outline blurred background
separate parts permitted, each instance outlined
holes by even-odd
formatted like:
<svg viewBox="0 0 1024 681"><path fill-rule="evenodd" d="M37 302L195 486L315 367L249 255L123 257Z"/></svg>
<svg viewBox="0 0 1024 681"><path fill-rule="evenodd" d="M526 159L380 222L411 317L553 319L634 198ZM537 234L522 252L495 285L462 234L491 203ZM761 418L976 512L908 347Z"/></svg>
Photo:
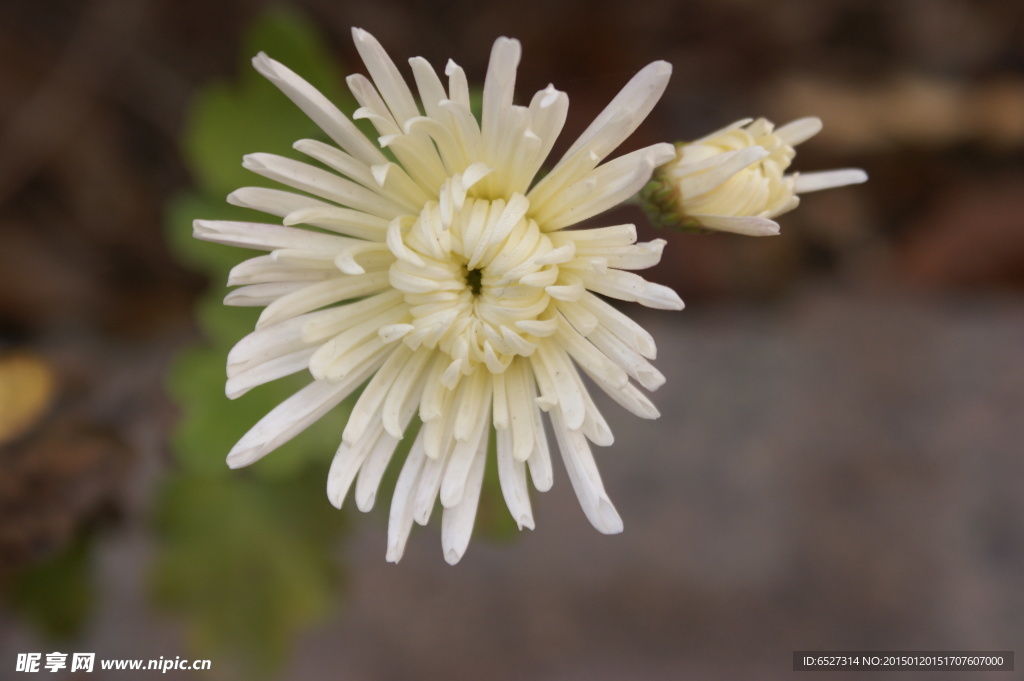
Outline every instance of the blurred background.
<svg viewBox="0 0 1024 681"><path fill-rule="evenodd" d="M1024 650L1024 16L1015 0L775 0L469 2L166 0L4 0L0 12L0 674L12 679L18 652L95 652L98 658L210 658L212 672L170 672L165 678L375 679L790 679L792 650ZM230 472L222 461L232 442L294 386L268 386L232 404L223 397L223 356L252 323L251 311L221 308L225 273L245 252L191 241L190 220L235 215L222 201L231 188L254 182L239 166L242 153L281 150L315 130L247 65L254 52L266 49L349 108L342 77L361 68L348 32L354 25L374 32L399 64L419 54L439 68L453 57L479 86L494 37L512 35L524 44L517 102L551 82L571 96L570 118L555 154L567 148L633 73L650 61L666 58L676 69L665 97L624 150L660 141L696 138L738 118L763 115L779 123L808 114L823 118L825 131L799 148L796 170L864 167L869 184L808 196L772 239L656 233L636 208L622 208L602 221L636 221L644 239L667 238L666 259L649 277L676 288L689 306L682 314L628 309L657 339L667 384L654 396L663 418L646 423L599 399L618 440L596 458L627 531L609 538L590 529L560 468L552 491L534 498L538 529L519 536L494 492L484 499L473 545L457 568L443 563L437 523L415 532L400 566L384 563L388 497L368 516L329 506L323 487L344 412L248 471ZM886 674L813 673L820 679L888 678Z"/></svg>

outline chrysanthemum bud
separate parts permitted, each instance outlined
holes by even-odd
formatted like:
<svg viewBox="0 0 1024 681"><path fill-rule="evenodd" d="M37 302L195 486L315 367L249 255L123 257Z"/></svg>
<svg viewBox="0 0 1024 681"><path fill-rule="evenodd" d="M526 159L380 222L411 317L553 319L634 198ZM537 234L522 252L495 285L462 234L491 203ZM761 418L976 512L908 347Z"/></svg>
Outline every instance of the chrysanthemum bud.
<svg viewBox="0 0 1024 681"><path fill-rule="evenodd" d="M640 194L642 202L656 224L683 231L716 230L755 236L773 235L779 233L779 225L772 219L795 208L799 202L798 194L865 182L868 176L860 169L846 169L804 174L785 173L796 154L794 147L818 133L822 126L820 119L808 116L776 129L767 119L742 120L693 142L676 144L676 158L657 169L651 181Z"/></svg>

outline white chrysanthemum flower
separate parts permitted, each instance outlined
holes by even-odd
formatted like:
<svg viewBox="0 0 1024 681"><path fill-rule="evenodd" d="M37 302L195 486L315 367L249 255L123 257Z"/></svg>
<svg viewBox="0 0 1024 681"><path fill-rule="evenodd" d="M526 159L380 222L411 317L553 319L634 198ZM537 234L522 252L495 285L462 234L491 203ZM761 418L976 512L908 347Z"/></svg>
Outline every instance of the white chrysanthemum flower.
<svg viewBox="0 0 1024 681"><path fill-rule="evenodd" d="M755 236L779 234L779 225L772 219L795 208L799 203L799 194L864 182L868 176L860 169L846 169L804 174L784 174L796 154L794 147L818 133L823 126L819 118L807 117L792 122L775 130L773 124L765 119L745 119L693 142L678 144L675 159L657 170L655 177L643 194L657 220L665 226L723 231Z"/></svg>
<svg viewBox="0 0 1024 681"><path fill-rule="evenodd" d="M527 107L512 104L520 44L506 37L495 41L485 81L481 122L474 117L464 70L449 60L447 89L424 58L410 59L419 95L418 102L388 55L369 33L356 29L353 37L371 77L352 75L346 81L360 105L353 118L370 120L379 133L379 146L362 135L347 117L298 75L261 53L253 65L317 123L337 146L304 139L293 147L331 170L267 153L246 156L244 167L301 192L249 187L232 192L229 202L284 218L283 225L197 220L197 238L271 252L239 264L230 274L227 305L266 306L254 330L229 352L227 393L232 399L263 383L307 369L314 380L259 421L227 455L232 468L251 464L302 431L369 379L347 422L328 479L328 497L339 508L353 483L357 507L370 510L384 471L415 414L423 423L402 467L391 506L387 560L399 561L413 522L427 523L438 496L443 507L442 542L446 561L456 563L467 548L477 509L492 423L497 437L497 464L503 496L519 527L534 527L526 476L542 492L552 485L552 467L541 412L547 412L572 485L589 520L601 533L620 533L623 525L603 486L588 443L609 446L614 438L577 371L578 367L617 402L642 418L656 418L659 412L631 380L652 391L665 379L648 361L656 356L651 335L595 294L674 311L684 306L675 292L626 271L657 264L665 241L637 244L635 228L629 224L582 230L566 229L623 201L644 187L656 167L675 157L672 144L658 144L601 163L644 119L661 96L671 72L670 64L655 61L633 78L542 180L535 179L565 121L569 98L551 86L537 93Z"/></svg>

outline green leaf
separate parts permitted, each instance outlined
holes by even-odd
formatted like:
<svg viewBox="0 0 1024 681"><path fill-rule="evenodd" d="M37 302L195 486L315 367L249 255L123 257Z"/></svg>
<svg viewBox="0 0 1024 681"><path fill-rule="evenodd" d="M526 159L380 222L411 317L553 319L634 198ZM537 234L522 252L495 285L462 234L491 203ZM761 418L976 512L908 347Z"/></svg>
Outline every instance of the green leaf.
<svg viewBox="0 0 1024 681"><path fill-rule="evenodd" d="M180 464L193 473L210 476L227 475L224 457L234 443L265 414L312 379L306 372L258 387L234 402L224 396L226 354L235 343L254 329L259 309L223 306L228 271L239 262L262 253L193 239L191 225L195 218L263 221L274 220L266 215L226 204L225 194L247 184L273 185L240 167L242 155L256 150L295 155L290 149L295 139L323 135L297 107L253 69L247 60L263 50L292 68L339 105L342 110L353 110L356 103L337 86L341 78L324 44L310 23L290 9L271 9L254 24L244 40L245 63L235 83L210 85L196 96L183 139L183 150L200 191L177 197L168 204L166 219L170 246L182 262L209 276L209 290L196 304L196 314L204 345L185 351L172 366L168 378L170 391L181 406L181 420L171 442ZM257 475L272 477L295 474L315 459L325 471L335 450L354 398L350 399L257 467Z"/></svg>
<svg viewBox="0 0 1024 681"><path fill-rule="evenodd" d="M197 347L181 353L175 362L169 375L169 391L182 410L179 425L172 437L172 447L183 470L203 476L233 476L223 460L233 445L263 416L311 380L306 372L258 387L234 401L224 395L224 348ZM281 446L253 467L254 475L267 478L286 477L299 474L312 464L321 476L326 474L355 399L354 395L328 413L293 440ZM320 489L320 501L326 505L326 493Z"/></svg>
<svg viewBox="0 0 1024 681"><path fill-rule="evenodd" d="M262 180L241 167L242 156L256 151L288 155L294 142L305 137L324 138L317 126L275 87L255 71L248 60L262 50L286 65L312 84L344 111L354 111L355 102L339 88L336 77L340 70L333 65L328 51L313 28L299 15L290 10L274 9L258 20L245 40L246 63L242 67L238 81L209 85L196 95L187 122L182 151L197 184L204 194L221 200L234 189Z"/></svg>
<svg viewBox="0 0 1024 681"><path fill-rule="evenodd" d="M339 86L342 69L336 64L320 33L303 14L292 8L278 6L270 8L254 22L244 38L242 51L243 81L265 82L252 68L249 60L261 51L288 66L344 110L354 110L354 102L348 92Z"/></svg>
<svg viewBox="0 0 1024 681"><path fill-rule="evenodd" d="M152 586L160 604L185 618L197 657L216 658L221 678L270 676L284 659L293 636L330 612L337 600L337 570L330 547L343 532L342 517L326 500L325 476L353 402L351 398L245 473L228 469L223 458L240 437L265 414L312 380L307 371L258 387L233 402L224 395L226 357L233 344L253 330L260 309L223 306L227 276L233 265L261 253L195 240L191 227L194 218L276 222L276 218L228 205L224 196L240 186L274 184L241 168L242 154L260 151L296 156L291 143L304 137L324 136L292 102L255 72L247 60L262 50L289 66L348 112L356 106L337 86L342 76L310 23L290 10L274 9L260 18L245 37L244 64L235 82L210 85L196 95L182 141L182 152L196 182L196 190L170 201L165 212L169 244L180 261L209 277L209 289L195 305L201 342L181 353L168 371L167 388L180 407L180 419L171 441L178 465L177 477L165 484L157 508L160 539Z"/></svg>
<svg viewBox="0 0 1024 681"><path fill-rule="evenodd" d="M172 436L172 447L181 466L194 473L210 476L228 475L229 471L223 459L236 441L264 415L312 379L306 371L256 388L233 402L225 396L226 358L231 346L254 329L260 309L223 306L222 299L228 290L224 285L228 271L245 253L237 248L201 242L189 236L180 237L196 214L220 218L235 208L190 195L172 202L168 214L173 247L183 260L204 269L212 278L209 290L196 304L197 320L204 342L181 352L168 371L168 390L180 409L179 424ZM354 398L349 399L260 464L257 475L272 476L289 475L313 461L317 462L321 471L325 471L336 448Z"/></svg>
<svg viewBox="0 0 1024 681"><path fill-rule="evenodd" d="M46 636L55 640L68 640L79 633L93 604L91 577L91 535L79 535L64 551L43 563L26 568L15 575L11 582L7 599L9 607L32 623Z"/></svg>
<svg viewBox="0 0 1024 681"><path fill-rule="evenodd" d="M293 635L330 614L336 601L339 579L330 548L340 528L338 512L323 500L323 475L318 472L283 482L235 478L211 479L183 476L166 486L161 497L158 524L161 542L153 586L160 605L187 618L192 647L201 655L221 660L247 678L270 675L284 661Z"/></svg>

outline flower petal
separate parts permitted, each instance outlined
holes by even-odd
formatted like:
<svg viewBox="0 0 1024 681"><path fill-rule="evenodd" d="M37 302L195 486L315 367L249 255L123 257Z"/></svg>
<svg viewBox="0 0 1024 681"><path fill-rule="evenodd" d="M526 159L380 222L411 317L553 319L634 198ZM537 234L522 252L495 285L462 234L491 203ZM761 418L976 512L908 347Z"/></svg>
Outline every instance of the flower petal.
<svg viewBox="0 0 1024 681"><path fill-rule="evenodd" d="M312 86L288 68L261 52L253 60L253 65L258 72L273 83L342 148L368 165L379 163L387 160L384 156L337 107Z"/></svg>
<svg viewBox="0 0 1024 681"><path fill-rule="evenodd" d="M363 29L353 28L352 35L357 49L377 87L392 113L400 124L410 118L420 115L418 107L410 89L394 63L380 44L373 36Z"/></svg>
<svg viewBox="0 0 1024 681"><path fill-rule="evenodd" d="M229 467L236 468L249 465L283 444L304 430L338 404L380 366L384 356L381 352L370 359L357 371L341 382L314 381L294 394L272 410L251 428L236 444L228 454L227 460Z"/></svg>
<svg viewBox="0 0 1024 681"><path fill-rule="evenodd" d="M423 430L421 429L408 455L397 480L389 516L388 541L386 561L396 563L401 559L413 524L413 499L426 458L423 446Z"/></svg>
<svg viewBox="0 0 1024 681"><path fill-rule="evenodd" d="M526 527L532 530L535 526L530 501L527 480L525 463L516 459L512 452L513 445L510 431L506 429L496 431L497 443L497 463L499 475L499 481L503 496L510 513L520 529Z"/></svg>
<svg viewBox="0 0 1024 681"><path fill-rule="evenodd" d="M739 217L695 214L691 216L704 228L750 236L771 236L779 234L780 230L778 223L767 218L757 217Z"/></svg>
<svg viewBox="0 0 1024 681"><path fill-rule="evenodd" d="M558 412L550 412L553 428L569 478L587 518L596 529L605 534L613 534L622 533L623 523L605 491L592 454L585 438L581 432L568 428Z"/></svg>
<svg viewBox="0 0 1024 681"><path fill-rule="evenodd" d="M863 183L867 181L867 175L862 169L841 169L829 171L823 171L796 175L796 193L806 193L844 186Z"/></svg>
<svg viewBox="0 0 1024 681"><path fill-rule="evenodd" d="M648 65L634 76L568 150L562 159L570 157L579 149L587 148L594 152L600 159L606 156L632 134L653 108L664 92L672 71L671 65L664 61L657 61ZM608 124L624 112L629 123L624 127L615 129Z"/></svg>
<svg viewBox="0 0 1024 681"><path fill-rule="evenodd" d="M465 484L465 491L456 507L445 507L442 517L442 545L446 562L453 566L459 562L467 549L475 520L486 463L489 429L484 427L481 432Z"/></svg>

